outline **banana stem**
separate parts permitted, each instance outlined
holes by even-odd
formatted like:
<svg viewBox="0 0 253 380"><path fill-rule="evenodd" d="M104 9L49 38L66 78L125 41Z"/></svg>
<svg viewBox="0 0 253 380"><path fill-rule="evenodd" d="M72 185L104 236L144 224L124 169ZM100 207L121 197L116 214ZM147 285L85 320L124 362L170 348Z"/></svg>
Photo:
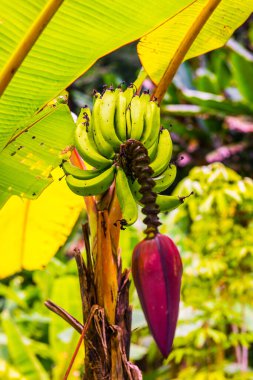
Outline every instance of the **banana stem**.
<svg viewBox="0 0 253 380"><path fill-rule="evenodd" d="M157 99L160 104L170 84L171 84L172 80L180 65L183 61L188 51L192 45L201 30L221 1L222 0L209 0L197 17L191 26L184 38L175 54L169 64L163 76L153 94L153 98L157 98Z"/></svg>
<svg viewBox="0 0 253 380"><path fill-rule="evenodd" d="M88 197L84 197L84 200L86 208L89 221L90 230L91 236L91 249L92 253L96 258L96 249L97 243L96 239L97 227L97 208L95 198L92 196L86 196ZM72 152L71 158L71 162L78 167L85 170L86 169L85 165L80 156L75 148Z"/></svg>

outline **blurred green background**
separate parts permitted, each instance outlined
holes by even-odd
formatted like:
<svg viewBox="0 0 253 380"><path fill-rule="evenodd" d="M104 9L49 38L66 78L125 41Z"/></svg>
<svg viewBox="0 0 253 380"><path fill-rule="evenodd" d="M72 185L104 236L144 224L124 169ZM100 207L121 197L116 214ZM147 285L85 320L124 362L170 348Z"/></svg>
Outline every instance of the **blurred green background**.
<svg viewBox="0 0 253 380"><path fill-rule="evenodd" d="M177 210L162 217L163 225L161 231L170 235L180 248L184 267L181 310L173 351L167 360L163 360L150 335L133 286L131 288L131 302L134 307L132 329L131 359L141 368L145 380L157 379L214 380L232 379L237 380L253 380L253 261L253 183L252 179L253 159L253 19L249 19L237 32L224 48L186 62L180 68L161 106L163 127L170 129L174 144L174 160L178 166L178 175L174 184L167 192L182 196L193 190L195 194ZM83 247L80 225L87 217L82 214L66 245L60 250L43 271L24 271L2 281L0 285L0 379L61 380L77 343L78 335L62 320L47 310L42 303L47 299L51 299L81 321L81 307L76 267L72 258L74 246ZM123 82L127 84L135 80L140 67L134 43L103 58L69 88L71 110L77 114L84 104L92 105L92 89L101 90L104 84L116 86ZM121 234L122 257L124 267L130 267L132 249L142 237L142 224L140 219L134 227L129 228ZM80 351L69 379L80 379L82 364L82 352ZM146 80L143 87L152 90L152 83Z"/></svg>

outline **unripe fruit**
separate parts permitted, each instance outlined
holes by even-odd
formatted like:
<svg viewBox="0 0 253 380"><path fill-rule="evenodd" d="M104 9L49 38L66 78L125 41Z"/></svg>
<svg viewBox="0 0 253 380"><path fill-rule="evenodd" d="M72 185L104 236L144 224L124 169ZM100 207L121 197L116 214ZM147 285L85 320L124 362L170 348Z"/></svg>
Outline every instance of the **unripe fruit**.
<svg viewBox="0 0 253 380"><path fill-rule="evenodd" d="M179 309L181 280L182 274L182 264L178 249L172 240L168 237L158 233L153 239L146 239L137 244L133 252L132 265L132 272L134 281L143 310L151 332L163 356L167 357L171 350L177 322Z"/></svg>

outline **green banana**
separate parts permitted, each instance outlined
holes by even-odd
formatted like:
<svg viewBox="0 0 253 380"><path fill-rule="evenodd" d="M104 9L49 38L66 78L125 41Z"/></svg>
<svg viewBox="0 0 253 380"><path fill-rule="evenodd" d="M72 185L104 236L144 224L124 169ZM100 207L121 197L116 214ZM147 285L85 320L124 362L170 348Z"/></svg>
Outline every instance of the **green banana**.
<svg viewBox="0 0 253 380"><path fill-rule="evenodd" d="M86 123L90 124L89 123L91 117L91 113L89 107L86 105L80 109L80 112L78 116L76 121L76 125L82 123L86 124Z"/></svg>
<svg viewBox="0 0 253 380"><path fill-rule="evenodd" d="M149 149L154 143L158 137L159 136L160 126L160 108L157 103L158 102L153 101L149 101L147 105L146 111L144 115L144 131L142 135L140 140L147 149Z"/></svg>
<svg viewBox="0 0 253 380"><path fill-rule="evenodd" d="M147 107L150 102L150 96L149 92L145 91L141 94L140 99L140 106L142 110L143 115L143 119L146 113ZM144 126L143 127L144 129Z"/></svg>
<svg viewBox="0 0 253 380"><path fill-rule="evenodd" d="M127 88L123 93L126 99L126 106L127 108L130 104L133 97L136 92L136 91L133 84L131 84L131 85L127 87Z"/></svg>
<svg viewBox="0 0 253 380"><path fill-rule="evenodd" d="M158 145L157 150L157 154L155 158L151 163L149 166L153 169L154 173L153 177L154 176L158 176L161 173L167 168L169 164L171 159L173 146L169 131L166 129L162 129L160 133Z"/></svg>
<svg viewBox="0 0 253 380"><path fill-rule="evenodd" d="M117 134L117 135L121 141L126 141L126 115L127 101L126 97L122 91L121 92L120 91L116 100L116 104L115 123L115 130Z"/></svg>
<svg viewBox="0 0 253 380"><path fill-rule="evenodd" d="M76 148L83 159L89 164L97 168L105 168L111 165L113 161L108 159L100 154L97 149L97 147L94 141L92 127L90 119L88 115L89 121L85 114L89 114L90 110L86 107L86 108L81 110L81 116L79 115L74 135ZM81 120L86 120L82 123Z"/></svg>
<svg viewBox="0 0 253 380"><path fill-rule="evenodd" d="M120 84L119 86L114 89L114 93L116 97L116 99L121 91L122 93L122 88Z"/></svg>
<svg viewBox="0 0 253 380"><path fill-rule="evenodd" d="M69 161L64 161L61 166L66 175L71 175L76 178L81 179L88 179L93 178L101 174L101 170L96 170L98 169L92 170L85 170L78 167L74 165Z"/></svg>
<svg viewBox="0 0 253 380"><path fill-rule="evenodd" d="M123 218L121 221L121 226L128 225L132 225L137 220L138 216L138 209L137 205L130 188L129 185L127 177L124 171L121 167L117 167L116 180L116 191L120 206L122 212Z"/></svg>
<svg viewBox="0 0 253 380"><path fill-rule="evenodd" d="M122 136L126 137L125 138L121 140L124 141L130 138L131 136L132 125L131 121L131 117L130 104L133 97L136 91L135 90L133 85L130 85L121 95L122 98L125 98L125 126L126 132L124 132L124 127L122 127ZM122 102L123 104L123 99Z"/></svg>
<svg viewBox="0 0 253 380"><path fill-rule="evenodd" d="M150 159L150 162L152 162L155 158L157 154L158 138L154 143L148 150L148 155Z"/></svg>
<svg viewBox="0 0 253 380"><path fill-rule="evenodd" d="M112 89L108 89L103 94L100 106L100 129L103 136L106 141L113 147L114 151L118 152L119 148L122 143L119 139L116 133L114 125L114 120L116 105L116 100L117 96Z"/></svg>
<svg viewBox="0 0 253 380"><path fill-rule="evenodd" d="M177 168L175 165L171 164L165 170L165 171L161 173L158 177L153 177L155 184L154 190L157 194L158 193L165 191L174 181L176 177L177 172Z"/></svg>
<svg viewBox="0 0 253 380"><path fill-rule="evenodd" d="M104 171L100 174L93 178L84 180L78 179L74 177L71 175L66 176L66 180L67 184L72 191L76 194L78 195L85 196L98 195L104 193L109 187L112 183L114 179L115 170L115 166L113 164L111 167Z"/></svg>
<svg viewBox="0 0 253 380"><path fill-rule="evenodd" d="M157 194L156 203L159 206L160 212L168 212L180 206L184 201L185 197L170 196L166 195ZM132 183L130 183L130 187L134 198L139 204L142 196Z"/></svg>
<svg viewBox="0 0 253 380"><path fill-rule="evenodd" d="M143 132L144 122L144 107L140 106L143 101L143 99L141 103L140 97L136 94L132 99L130 104L131 120L131 131L130 136L132 139L139 140Z"/></svg>
<svg viewBox="0 0 253 380"><path fill-rule="evenodd" d="M137 95L133 96L133 97L130 104L131 122L131 128L128 128L128 134L132 139L139 140L143 134L144 128L144 116L146 112L147 106L150 101L150 95L146 92L144 92L140 97Z"/></svg>
<svg viewBox="0 0 253 380"><path fill-rule="evenodd" d="M131 108L127 107L126 112L126 138L129 139L130 139L131 135L132 128L131 113L130 109Z"/></svg>
<svg viewBox="0 0 253 380"><path fill-rule="evenodd" d="M167 212L171 211L176 208L180 206L184 201L184 198L186 197L172 196L162 195L158 194L157 196L156 203L159 207L160 208L160 212Z"/></svg>
<svg viewBox="0 0 253 380"><path fill-rule="evenodd" d="M114 151L111 145L104 138L100 128L100 116L101 108L100 110L102 100L99 93L95 93L95 101L93 106L92 119L92 126L93 130L94 140L97 146L98 151L104 156L108 158L112 158L114 155Z"/></svg>

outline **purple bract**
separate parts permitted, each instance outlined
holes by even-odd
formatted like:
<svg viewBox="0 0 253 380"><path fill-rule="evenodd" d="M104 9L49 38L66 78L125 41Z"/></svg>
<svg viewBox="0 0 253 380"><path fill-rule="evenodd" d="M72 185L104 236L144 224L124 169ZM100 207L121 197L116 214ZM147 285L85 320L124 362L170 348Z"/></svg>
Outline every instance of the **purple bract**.
<svg viewBox="0 0 253 380"><path fill-rule="evenodd" d="M134 249L132 261L132 272L134 281L143 310L151 332L163 356L167 357L171 350L177 322L179 309L181 280L182 274L182 264L178 249L172 240L168 237L158 233L153 239L146 239L140 242Z"/></svg>

